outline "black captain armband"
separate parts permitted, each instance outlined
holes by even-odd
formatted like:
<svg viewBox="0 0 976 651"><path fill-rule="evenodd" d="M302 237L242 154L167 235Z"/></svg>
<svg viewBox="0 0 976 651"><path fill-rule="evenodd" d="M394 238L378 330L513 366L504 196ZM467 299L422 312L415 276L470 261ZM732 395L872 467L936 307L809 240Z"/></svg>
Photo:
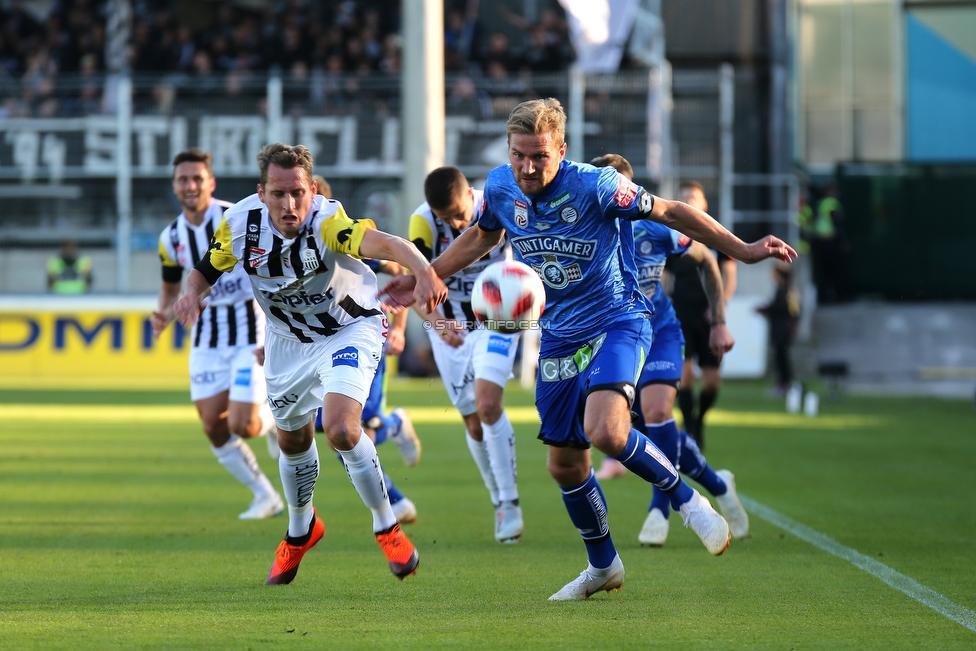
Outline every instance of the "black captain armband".
<svg viewBox="0 0 976 651"><path fill-rule="evenodd" d="M210 261L210 252L209 250L195 267L196 270L200 272L212 287L223 273L223 272L215 268Z"/></svg>
<svg viewBox="0 0 976 651"><path fill-rule="evenodd" d="M176 284L182 281L183 268L166 265L162 265L162 280L167 283Z"/></svg>
<svg viewBox="0 0 976 651"><path fill-rule="evenodd" d="M716 321L711 321L710 323L710 327L715 327L721 325L726 325L726 322L723 320L718 320Z"/></svg>

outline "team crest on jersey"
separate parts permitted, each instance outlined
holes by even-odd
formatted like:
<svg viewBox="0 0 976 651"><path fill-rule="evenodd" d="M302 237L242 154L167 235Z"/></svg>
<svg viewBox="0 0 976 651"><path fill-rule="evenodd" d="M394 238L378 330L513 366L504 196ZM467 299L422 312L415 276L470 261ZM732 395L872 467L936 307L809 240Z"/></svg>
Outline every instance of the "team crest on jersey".
<svg viewBox="0 0 976 651"><path fill-rule="evenodd" d="M517 199L513 201L515 206L514 211L514 216L516 224L521 228L525 228L528 224L528 205Z"/></svg>
<svg viewBox="0 0 976 651"><path fill-rule="evenodd" d="M573 225L579 220L579 211L574 205L564 205L559 212L560 220L567 225Z"/></svg>
<svg viewBox="0 0 976 651"><path fill-rule="evenodd" d="M256 247L250 247L250 258L249 263L252 268L256 268L260 266L265 262L262 256L265 256L266 250L262 248Z"/></svg>
<svg viewBox="0 0 976 651"><path fill-rule="evenodd" d="M632 204L637 195L638 186L622 175L618 175L618 190L614 197L614 201L623 208L629 208Z"/></svg>
<svg viewBox="0 0 976 651"><path fill-rule="evenodd" d="M304 272L313 272L318 269L319 265L318 257L313 249L306 249L301 253L302 267Z"/></svg>
<svg viewBox="0 0 976 651"><path fill-rule="evenodd" d="M541 277L545 284L555 289L563 289L568 286L570 282L579 282L582 278L582 272L578 263L573 263L567 266L560 264L554 255L543 255L545 261L540 265L532 265L537 274Z"/></svg>
<svg viewBox="0 0 976 651"><path fill-rule="evenodd" d="M654 250L654 246L652 240L648 239L644 239L639 242L637 246L638 251L641 255L646 256L650 256Z"/></svg>

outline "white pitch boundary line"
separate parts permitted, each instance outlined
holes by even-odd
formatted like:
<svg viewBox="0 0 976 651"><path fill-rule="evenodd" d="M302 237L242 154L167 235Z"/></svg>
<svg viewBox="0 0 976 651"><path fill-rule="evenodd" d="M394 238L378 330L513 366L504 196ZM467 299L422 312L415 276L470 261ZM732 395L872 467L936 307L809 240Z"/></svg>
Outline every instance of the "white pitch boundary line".
<svg viewBox="0 0 976 651"><path fill-rule="evenodd" d="M797 522L758 502L739 494L740 499L747 510L761 518L791 533L801 539L825 551L849 562L942 615L953 620L976 633L976 612L959 605L931 589L879 562L839 543L827 536L817 531Z"/></svg>

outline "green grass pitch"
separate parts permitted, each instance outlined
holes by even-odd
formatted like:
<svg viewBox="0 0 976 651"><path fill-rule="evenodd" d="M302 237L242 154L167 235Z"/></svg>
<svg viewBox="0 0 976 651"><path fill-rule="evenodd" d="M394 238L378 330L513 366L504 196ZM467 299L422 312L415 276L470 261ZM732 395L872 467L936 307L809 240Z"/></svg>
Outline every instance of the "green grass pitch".
<svg viewBox="0 0 976 651"><path fill-rule="evenodd" d="M327 526L325 539L307 555L293 585L264 586L265 576L287 523L283 517L254 523L236 520L251 496L225 473L209 451L185 392L2 390L0 397L0 649L650 649L976 649L976 632L880 581L874 576L751 514L751 535L714 559L675 515L665 548L641 548L636 540L650 497L648 486L632 475L605 483L611 530L628 573L623 591L577 603L549 603L546 598L584 569L586 554L545 466L545 451L529 418L516 425L520 490L527 528L520 545L501 546L492 539L492 508L439 381L392 381L389 405L424 408L422 463L406 469L392 444L379 449L389 474L418 507L419 521L406 529L422 555L418 573L402 582L393 578L371 534L371 517L321 440L322 471L314 500ZM728 382L706 430L711 466L735 471L740 493L932 589L971 615L976 606L976 416L969 401L842 396L838 402L822 401L820 417L789 416L757 383ZM252 442L262 466L277 485L277 471L260 440ZM532 397L511 383L507 405L531 408Z"/></svg>

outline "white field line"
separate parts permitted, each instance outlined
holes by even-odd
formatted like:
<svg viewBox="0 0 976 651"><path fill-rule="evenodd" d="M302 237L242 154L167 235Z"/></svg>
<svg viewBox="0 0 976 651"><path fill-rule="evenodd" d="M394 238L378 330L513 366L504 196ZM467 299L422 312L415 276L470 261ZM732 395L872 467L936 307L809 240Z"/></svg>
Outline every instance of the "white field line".
<svg viewBox="0 0 976 651"><path fill-rule="evenodd" d="M845 560L942 615L958 623L976 633L976 612L959 605L944 596L866 555L860 553L837 542L826 535L797 522L758 502L739 494L740 499L749 512L791 533L802 540Z"/></svg>

